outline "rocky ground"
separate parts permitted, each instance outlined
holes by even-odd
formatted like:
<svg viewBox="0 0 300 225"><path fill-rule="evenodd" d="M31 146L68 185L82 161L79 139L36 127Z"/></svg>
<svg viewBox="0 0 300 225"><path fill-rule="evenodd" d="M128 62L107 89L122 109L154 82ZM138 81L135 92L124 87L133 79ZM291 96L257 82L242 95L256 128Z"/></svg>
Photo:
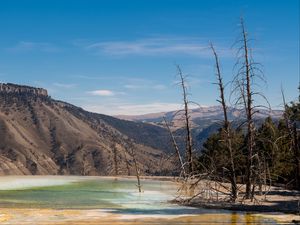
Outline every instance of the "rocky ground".
<svg viewBox="0 0 300 225"><path fill-rule="evenodd" d="M261 214L262 213L267 213L273 218L277 218L280 222L299 223L300 225L300 192L295 190L288 190L280 187L268 186L263 186L261 195L257 190L253 199L245 199L244 194L245 189L244 185L239 185L239 193L238 198L235 203L231 202L229 194L230 186L228 183L221 183L207 180L203 180L195 187L191 190L186 184L181 184L180 190L178 195L174 202L185 205L213 209L223 209L235 211L242 211Z"/></svg>

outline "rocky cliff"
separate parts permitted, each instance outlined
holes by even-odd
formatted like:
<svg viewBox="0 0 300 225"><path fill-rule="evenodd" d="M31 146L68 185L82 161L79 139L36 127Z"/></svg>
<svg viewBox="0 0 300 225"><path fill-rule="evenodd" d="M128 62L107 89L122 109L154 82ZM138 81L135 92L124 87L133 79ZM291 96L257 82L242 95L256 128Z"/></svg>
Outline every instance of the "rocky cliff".
<svg viewBox="0 0 300 225"><path fill-rule="evenodd" d="M48 95L48 94L47 90L42 88L38 88L22 85L18 85L10 83L4 84L6 83L0 83L0 93L5 94L13 93L18 94L30 94L38 96L42 96L47 97Z"/></svg>
<svg viewBox="0 0 300 225"><path fill-rule="evenodd" d="M143 174L150 174L159 173L162 151L138 142L116 128L112 122L119 124L126 124L127 122L115 118L87 112L82 109L67 103L54 100L48 96L47 91L44 89L12 84L0 84L0 175L8 174L12 175L27 175L31 174L38 175L72 174L81 175L114 175L117 167L118 174L134 175L132 152L136 153L139 166Z"/></svg>

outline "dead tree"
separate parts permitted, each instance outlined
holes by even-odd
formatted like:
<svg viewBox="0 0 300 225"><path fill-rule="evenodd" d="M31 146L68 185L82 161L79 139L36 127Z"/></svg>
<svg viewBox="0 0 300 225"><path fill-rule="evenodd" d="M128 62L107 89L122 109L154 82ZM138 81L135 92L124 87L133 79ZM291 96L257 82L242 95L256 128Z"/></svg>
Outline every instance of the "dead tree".
<svg viewBox="0 0 300 225"><path fill-rule="evenodd" d="M182 88L183 99L184 109L185 128L186 132L186 145L187 171L190 175L194 172L193 166L192 145L192 137L190 123L189 105L189 101L187 95L188 95L187 91L187 87L185 78L179 65L177 65L177 73L180 79L180 84Z"/></svg>
<svg viewBox="0 0 300 225"><path fill-rule="evenodd" d="M247 133L247 156L245 173L245 179L246 189L245 198L250 199L254 193L254 188L251 187L254 182L254 175L253 171L255 166L253 163L254 150L255 146L255 127L253 119L254 114L259 111L254 109L260 107L266 107L262 105L254 105L254 96L257 95L265 100L269 104L267 100L263 94L254 90L254 86L258 84L256 79L258 79L264 83L265 81L261 67L260 69L261 64L254 62L252 56L252 50L249 46L250 39L246 30L243 18L242 17L240 22L241 28L241 39L236 42L239 46L237 53L238 60L237 61L236 66L241 66L237 69L237 73L233 80L233 92L236 92L238 95L237 103L242 103L246 115Z"/></svg>
<svg viewBox="0 0 300 225"><path fill-rule="evenodd" d="M173 146L177 157L178 159L178 161L181 167L181 173L182 171L184 178L186 175L185 169L184 167L184 163L181 156L177 143L173 134L168 124L168 122L167 122L165 117L163 117L163 119L165 123L171 137Z"/></svg>
<svg viewBox="0 0 300 225"><path fill-rule="evenodd" d="M127 150L130 155L132 158L136 174L137 181L137 185L136 185L138 188L139 193L143 192L142 191L142 186L140 180L140 169L138 165L138 163L136 157L136 153L134 149L134 147L132 143L131 142L128 146L128 150Z"/></svg>
<svg viewBox="0 0 300 225"><path fill-rule="evenodd" d="M248 40L247 33L246 34L243 18L241 21L243 39L244 55L245 70L246 80L246 96L247 100L246 102L247 106L246 110L247 120L247 129L248 133L247 140L247 149L248 157L247 155L246 182L246 197L250 199L251 190L252 168L253 149L254 147L254 130L253 117L252 119L253 114L252 101L253 103L252 97L251 82L250 65L248 44Z"/></svg>
<svg viewBox="0 0 300 225"><path fill-rule="evenodd" d="M141 189L140 174L140 170L137 163L136 158L136 156L134 152L133 155L132 155L135 168L137 180L137 185L139 192L140 193L141 193Z"/></svg>
<svg viewBox="0 0 300 225"><path fill-rule="evenodd" d="M211 44L211 48L213 52L215 60L216 75L217 79L217 84L219 88L220 95L220 99L218 100L217 100L222 106L224 118L224 123L223 128L225 132L225 139L226 147L229 153L230 161L230 166L229 170L230 172L231 192L231 199L234 203L237 197L237 187L236 176L234 160L233 153L232 141L231 128L230 121L229 123L227 112L227 107L225 97L225 90L221 73L219 57L214 48L213 44Z"/></svg>

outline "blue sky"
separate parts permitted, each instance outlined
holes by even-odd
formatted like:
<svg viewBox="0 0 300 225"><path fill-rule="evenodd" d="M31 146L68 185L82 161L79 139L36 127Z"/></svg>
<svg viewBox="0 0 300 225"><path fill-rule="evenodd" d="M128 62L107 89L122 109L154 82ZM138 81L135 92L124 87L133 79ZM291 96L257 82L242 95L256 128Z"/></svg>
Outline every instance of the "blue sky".
<svg viewBox="0 0 300 225"><path fill-rule="evenodd" d="M0 37L0 81L43 87L47 89L52 97L72 103L88 110L112 115L121 114L140 114L178 109L181 104L181 94L177 83L175 63L180 64L190 83L190 98L202 105L215 105L218 94L214 81L214 71L212 54L207 47L209 42L213 42L220 54L225 82L234 76L235 50L232 46L239 34L239 16L244 16L250 37L254 39L252 43L254 59L264 65L263 69L267 80L267 85L262 85L261 89L268 98L272 106L276 108L281 106L280 86L285 87L286 97L289 101L297 98L298 94L297 88L299 81L299 0L293 0L233 0L125 0L96 1L76 0L62 1L0 0L0 27L2 31Z"/></svg>

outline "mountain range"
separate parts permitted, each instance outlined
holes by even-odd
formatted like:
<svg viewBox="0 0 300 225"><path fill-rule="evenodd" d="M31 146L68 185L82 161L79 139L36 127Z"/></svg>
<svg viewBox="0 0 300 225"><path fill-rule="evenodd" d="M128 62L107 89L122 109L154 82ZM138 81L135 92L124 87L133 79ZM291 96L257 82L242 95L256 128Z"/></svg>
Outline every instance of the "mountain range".
<svg viewBox="0 0 300 225"><path fill-rule="evenodd" d="M91 113L73 105L52 99L44 89L12 84L0 84L0 174L19 175L69 174L94 175L113 175L117 166L119 174L130 174L134 173L133 160L133 152L135 155L140 169L143 174L155 174L161 169L160 160L164 153L160 148L155 148L160 142L156 135L158 133L163 134L167 139L167 132L162 128L152 125L127 121L99 114ZM117 158L118 165L113 164ZM147 137L153 138L149 141ZM146 144L152 142L156 144Z"/></svg>
<svg viewBox="0 0 300 225"><path fill-rule="evenodd" d="M184 117L184 111L176 111L164 112L139 115L121 115L115 116L121 119L138 122L150 123L154 124L159 125L164 121L164 117L170 123L173 129L178 129L183 126L183 122L182 118ZM215 122L220 122L223 118L223 110L221 106L199 106L198 108L194 108L189 110L190 119L193 127L201 126L201 128L205 128L206 126L211 124ZM266 118L266 117L270 116L275 119L281 118L283 112L280 110L263 109L259 109L254 116L257 120ZM245 118L243 110L233 107L228 107L227 111L228 113L228 119L232 121L237 120L241 120Z"/></svg>
<svg viewBox="0 0 300 225"><path fill-rule="evenodd" d="M172 162L166 159L173 151L170 135L162 121L164 116L170 125L182 152L184 151L184 130L182 126L182 112L170 112L137 116L121 116L115 117L89 112L81 108L68 103L52 99L45 89L13 84L6 84L0 83L0 175L50 175L63 174L86 175L134 175L134 156L143 175L163 174L174 170ZM191 109L192 130L194 142L194 147L200 149L203 142L210 134L218 129L218 124L222 117L222 112L219 106ZM270 115L274 118L279 118L283 112L279 111L268 112L264 110L257 113L257 119L261 120ZM229 114L231 120L242 118L242 111L230 107Z"/></svg>
<svg viewBox="0 0 300 225"><path fill-rule="evenodd" d="M223 116L223 110L221 106L199 106L198 108L190 109L189 111L189 115L195 151L200 151L204 142L210 135L218 130L222 126ZM184 123L184 113L183 109L178 111L175 111L156 113L141 115L134 115L130 116L126 115L121 115L117 116L118 118L131 121L137 122L141 122L158 126L164 128L166 127L165 122L166 121L177 139L182 152L184 148L184 138L185 134ZM256 126L260 126L265 119L270 116L274 121L278 121L282 117L283 111L281 110L274 110L261 108L255 111L257 112L254 115L254 121ZM232 122L233 126L238 126L246 121L246 117L243 109L239 109L234 107L228 107L227 109L228 119Z"/></svg>

